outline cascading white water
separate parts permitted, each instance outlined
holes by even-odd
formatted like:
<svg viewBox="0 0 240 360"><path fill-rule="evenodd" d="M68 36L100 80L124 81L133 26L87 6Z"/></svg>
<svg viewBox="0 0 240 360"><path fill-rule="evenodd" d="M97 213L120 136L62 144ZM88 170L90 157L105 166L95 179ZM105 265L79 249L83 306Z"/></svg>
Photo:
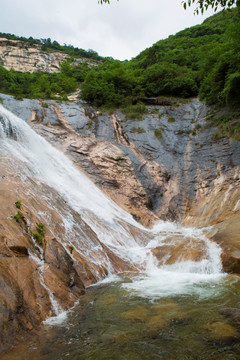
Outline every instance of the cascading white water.
<svg viewBox="0 0 240 360"><path fill-rule="evenodd" d="M25 163L23 176L33 177L53 188L63 198L67 201L71 208L80 213L82 217L90 227L94 230L101 242L109 247L121 258L141 267L142 277L133 279L132 283L126 284L125 287L145 296L152 297L191 292L195 284L218 280L222 275L219 247L207 239L199 229L187 228L171 223L160 221L151 230L147 230L135 221L132 216L120 208L97 188L84 174L80 172L66 156L52 146L44 139L33 131L30 126L0 105L0 150L3 155L11 154ZM168 235L193 238L196 243L199 239L206 246L206 257L198 262L178 259L174 264L160 266L152 254L152 249L163 245ZM134 239L127 229L129 225L147 234L146 239L146 244L142 246L143 240ZM74 222L70 216L63 220L68 233L74 231ZM111 265L109 261L109 271L111 271Z"/></svg>

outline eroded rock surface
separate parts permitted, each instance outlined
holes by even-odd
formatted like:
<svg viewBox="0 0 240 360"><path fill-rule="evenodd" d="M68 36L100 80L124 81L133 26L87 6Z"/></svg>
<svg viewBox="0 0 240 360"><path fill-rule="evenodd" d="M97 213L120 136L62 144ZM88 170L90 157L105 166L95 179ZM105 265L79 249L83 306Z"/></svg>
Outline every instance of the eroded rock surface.
<svg viewBox="0 0 240 360"><path fill-rule="evenodd" d="M24 163L11 157L0 156L0 197L1 201L0 214L0 282L1 286L0 299L0 351L4 350L15 341L18 334L28 330L37 329L41 321L71 307L85 291L85 287L105 277L108 273L109 264L112 263L112 271L118 271L132 268L132 266L113 253L111 249L101 243L94 232L55 190L32 178L24 176ZM39 225L44 224L44 234L42 238L36 235ZM66 221L70 217L74 226L74 231L69 231Z"/></svg>
<svg viewBox="0 0 240 360"><path fill-rule="evenodd" d="M167 104L149 105L149 114L144 117L142 121L130 120L125 121L123 114L117 112L111 116L92 108L80 101L57 104L47 100L48 108L43 108L40 100L28 100L18 101L7 95L1 95L4 105L31 125L35 130L72 159L77 167L84 171L92 180L116 202L130 213L144 225L150 226L158 219L176 220L186 225L200 227L213 226L205 232L213 239L220 244L223 250L222 257L224 269L229 272L240 273L240 169L240 143L231 139L223 138L214 143L212 136L215 130L207 127L206 117L207 108L196 99L177 107ZM6 347L6 342L22 329L36 328L41 321L54 313L54 298L61 309L70 308L84 291L85 287L107 276L109 261L117 271L136 271L133 267L100 241L94 232L53 190L41 184L36 185L33 179L21 178L21 164L1 159L1 173L0 191L1 201L0 242L1 282L4 292L0 294L1 317L0 321L2 342ZM180 260L191 260L200 261L206 255L200 246L195 246L192 238L184 239L179 236L170 237L162 246L151 250L161 264L171 264ZM46 232L43 245L36 244L31 236L40 222L46 224ZM78 237L67 236L63 220L70 213L78 232ZM19 210L25 215L21 222L16 222L13 217ZM129 229L133 236L138 236L144 242L144 230L141 235L136 229ZM156 137L154 130L162 129L162 138ZM23 206L18 210L14 204L20 198ZM146 132L136 133L132 128L141 128ZM42 192L47 192L49 201L41 197ZM91 244L91 251L86 244Z"/></svg>

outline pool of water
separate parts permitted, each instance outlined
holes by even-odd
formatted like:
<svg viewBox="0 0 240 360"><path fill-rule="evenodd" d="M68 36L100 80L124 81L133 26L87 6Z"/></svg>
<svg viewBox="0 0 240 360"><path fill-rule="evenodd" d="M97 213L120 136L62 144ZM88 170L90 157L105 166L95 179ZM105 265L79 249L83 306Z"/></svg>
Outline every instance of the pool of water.
<svg viewBox="0 0 240 360"><path fill-rule="evenodd" d="M168 360L202 359L231 360L240 359L240 322L230 317L221 314L223 308L239 308L240 302L240 282L237 276L223 276L216 281L200 282L192 286L192 291L165 296L164 293L152 298L145 292L140 292L135 284L145 279L131 277L127 273L114 279L114 281L104 282L88 288L86 294L80 300L79 304L69 312L66 319L59 323L52 324L51 322L44 324L38 334L24 341L2 357L2 360L63 360L67 359L76 360L153 360L157 359Z"/></svg>

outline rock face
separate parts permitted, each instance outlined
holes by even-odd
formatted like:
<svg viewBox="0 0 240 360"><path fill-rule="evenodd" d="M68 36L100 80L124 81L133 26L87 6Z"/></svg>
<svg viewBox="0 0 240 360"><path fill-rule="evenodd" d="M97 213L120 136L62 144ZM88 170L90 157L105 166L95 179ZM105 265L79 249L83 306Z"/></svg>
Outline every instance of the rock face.
<svg viewBox="0 0 240 360"><path fill-rule="evenodd" d="M30 72L59 72L61 63L68 58L68 55L60 52L53 52L49 53L41 50L41 45L36 44L34 45L27 45L26 43L19 40L11 40L4 38L0 38L0 65L4 66L7 70L14 69L17 71ZM80 58L75 60L77 64L84 62L91 66L96 65L96 62L92 60L91 61L85 58Z"/></svg>
<svg viewBox="0 0 240 360"><path fill-rule="evenodd" d="M94 182L116 202L130 213L144 225L150 226L158 219L175 220L189 226L213 226L207 232L212 239L220 244L223 250L222 258L225 271L240 273L240 143L226 138L214 142L211 135L216 131L207 127L206 117L208 108L196 99L174 106L170 104L148 105L149 112L142 121L130 120L125 121L124 115L118 112L110 116L95 109L80 101L57 104L47 100L48 108L42 106L40 101L26 99L20 102L10 96L1 94L5 106L28 123L40 134L56 147L67 154ZM1 158L0 167L1 180L0 185L1 204L0 213L0 264L1 285L4 290L0 295L1 316L0 321L0 342L4 348L9 340L21 329L35 329L41 321L61 309L70 308L84 291L84 287L96 282L108 274L108 264L111 263L115 271L132 270L131 264L123 261L109 248L100 241L92 229L51 189L30 179L21 179L21 163L16 167L15 160ZM184 250L184 260L201 260L205 255L202 249L194 245L191 238L185 239L177 236L164 243L163 247L154 249L153 253L157 258L160 265L166 263L171 264L176 261L178 249ZM78 237L66 236L64 220L69 213L77 226ZM47 224L43 244L38 244L32 235L36 232L37 224ZM46 192L51 200L47 201L42 198L41 192ZM15 202L23 199L21 209L16 209ZM17 223L13 216L19 213L24 215ZM156 137L156 129L161 129L162 137ZM140 133L135 131L136 128L143 128ZM87 243L93 244L90 252ZM26 192L34 195L25 197ZM189 243L192 251L187 251Z"/></svg>
<svg viewBox="0 0 240 360"><path fill-rule="evenodd" d="M1 155L0 160L0 196L1 200L0 217L0 282L1 286L0 299L0 352L5 349L14 342L19 333L37 328L43 320L71 307L85 291L85 287L105 277L108 273L108 267L112 262L112 271L119 271L125 269L131 269L131 264L122 262L107 246L102 244L94 232L81 218L76 212L72 210L54 190L36 180L22 176L24 164L12 157L7 158ZM76 231L68 234L65 222L69 216L72 220ZM42 224L44 224L44 233L42 237L36 235L41 233Z"/></svg>
<svg viewBox="0 0 240 360"><path fill-rule="evenodd" d="M149 106L149 114L144 116L143 121L131 120L125 121L124 116L120 113L109 116L94 109L79 101L59 104L50 101L47 109L41 107L41 103L36 100L15 101L11 96L2 95L4 103L10 110L32 124L39 133L64 151L87 172L94 182L109 194L112 198L142 221L145 225L155 220L156 216L164 219L182 221L186 224L197 224L201 203L206 215L205 221L201 221L201 227L221 221L218 214L213 211L212 217L216 216L214 223L206 212L206 205L205 201L210 195L214 199L216 192L225 193L229 184L229 195L239 185L240 143L231 139L223 138L216 142L211 139L216 130L208 127L206 119L207 107L196 99L183 104ZM227 212L228 194L221 210L228 217L232 213L236 203ZM161 128L162 137L158 138L154 131ZM134 128L142 128L142 133L135 132ZM212 205L208 209L215 209ZM238 208L233 212L237 214Z"/></svg>

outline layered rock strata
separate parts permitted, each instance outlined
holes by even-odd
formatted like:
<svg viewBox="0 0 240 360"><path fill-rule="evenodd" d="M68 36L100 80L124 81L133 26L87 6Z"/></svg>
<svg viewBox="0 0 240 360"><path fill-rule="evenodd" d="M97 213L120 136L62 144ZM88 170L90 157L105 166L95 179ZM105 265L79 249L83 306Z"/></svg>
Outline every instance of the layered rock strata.
<svg viewBox="0 0 240 360"><path fill-rule="evenodd" d="M92 180L116 202L130 213L144 225L151 226L158 218L181 222L187 226L210 227L206 231L209 236L220 244L223 250L222 257L224 269L229 272L240 273L240 193L239 189L240 175L240 143L223 137L216 142L211 137L217 130L207 126L207 107L196 99L175 106L166 104L148 106L149 112L142 120L125 120L124 115L118 112L110 116L95 109L80 101L57 104L52 101L47 101L48 107L42 107L42 101L30 100L17 101L11 96L1 95L4 105L27 122L40 134L56 147L67 154ZM2 157L0 190L2 206L0 210L1 220L0 254L2 285L4 289L0 296L2 315L1 320L2 338L0 342L4 345L22 329L36 328L41 321L54 313L54 298L62 309L72 306L84 290L84 287L106 276L108 267L104 265L104 258L111 262L116 271L132 270L131 264L125 263L115 254L100 242L96 235L82 219L52 190L41 184L36 186L33 179L21 179L21 163L17 167L15 160L8 161ZM164 247L154 249L153 253L162 265L168 256L168 264L174 263L178 258L178 250L186 247L185 260L201 260L205 254L201 248L192 246L192 239L183 240L180 236L174 239L170 236ZM80 235L77 239L66 236L64 218L70 213L75 222ZM36 230L36 225L46 223L46 232L43 246L35 243L32 235ZM15 203L19 199L23 200L20 211L25 215L19 223L13 218L18 212ZM79 247L84 249L88 242L95 244L98 251L78 251ZM44 200L38 191L47 192L52 199L50 203Z"/></svg>

